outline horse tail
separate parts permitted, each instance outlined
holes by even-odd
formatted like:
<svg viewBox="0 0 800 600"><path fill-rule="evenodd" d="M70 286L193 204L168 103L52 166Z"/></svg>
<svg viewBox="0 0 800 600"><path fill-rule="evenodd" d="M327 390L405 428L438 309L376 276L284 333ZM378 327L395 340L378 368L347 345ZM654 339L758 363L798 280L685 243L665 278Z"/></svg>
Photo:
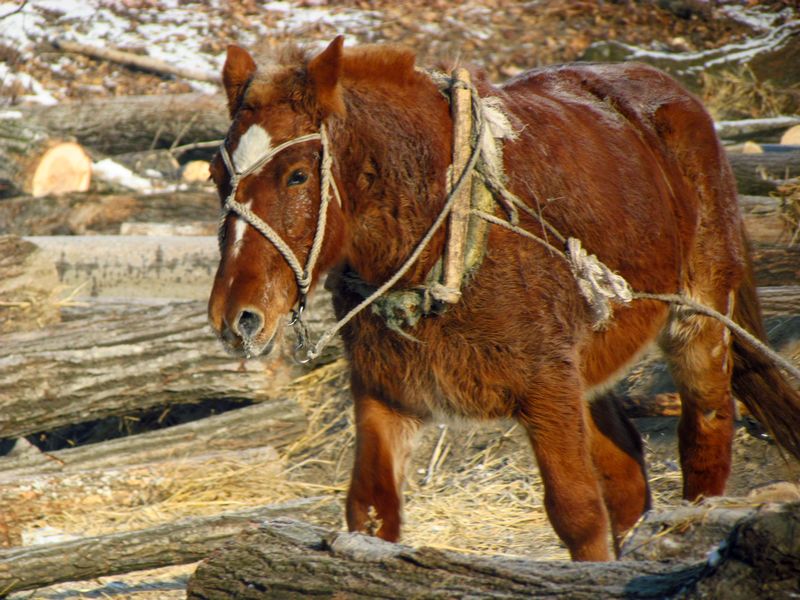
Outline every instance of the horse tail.
<svg viewBox="0 0 800 600"><path fill-rule="evenodd" d="M732 384L733 393L765 428L781 448L800 460L800 395L775 364L748 344L733 335L733 352L734 358ZM746 250L746 265L744 278L737 292L733 316L735 322L766 343L767 338L755 285L749 246Z"/></svg>

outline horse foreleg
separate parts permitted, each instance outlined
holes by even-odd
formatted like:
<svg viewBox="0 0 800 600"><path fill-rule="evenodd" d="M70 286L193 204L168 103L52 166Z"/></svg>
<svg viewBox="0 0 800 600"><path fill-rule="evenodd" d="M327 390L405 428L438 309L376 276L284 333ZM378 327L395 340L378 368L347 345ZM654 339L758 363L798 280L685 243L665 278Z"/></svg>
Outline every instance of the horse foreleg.
<svg viewBox="0 0 800 600"><path fill-rule="evenodd" d="M639 433L620 407L613 395L605 395L593 399L590 404L591 448L592 460L600 476L604 499L610 520L615 552L619 554L622 539L626 533L651 506L651 498L647 480L642 439Z"/></svg>
<svg viewBox="0 0 800 600"><path fill-rule="evenodd" d="M730 387L731 367L729 337L721 324L706 316L675 316L661 344L669 358L670 369L681 396L681 415L678 427L679 448L683 477L683 495L685 499L694 500L701 496L723 495L730 471L734 422L734 406Z"/></svg>
<svg viewBox="0 0 800 600"><path fill-rule="evenodd" d="M557 534L567 546L573 560L602 561L611 559L608 542L609 523L599 481L592 462L584 402L579 392L566 397L563 389L550 396L544 396L537 392L537 397L528 399L520 414L520 420L527 430L537 461L544 486L544 503L550 521Z"/></svg>
<svg viewBox="0 0 800 600"><path fill-rule="evenodd" d="M355 393L356 447L354 467L346 507L348 530L368 533L389 541L397 541L400 534L402 503L402 488L405 468L411 449L413 439L420 426L419 420L400 414L369 395Z"/></svg>

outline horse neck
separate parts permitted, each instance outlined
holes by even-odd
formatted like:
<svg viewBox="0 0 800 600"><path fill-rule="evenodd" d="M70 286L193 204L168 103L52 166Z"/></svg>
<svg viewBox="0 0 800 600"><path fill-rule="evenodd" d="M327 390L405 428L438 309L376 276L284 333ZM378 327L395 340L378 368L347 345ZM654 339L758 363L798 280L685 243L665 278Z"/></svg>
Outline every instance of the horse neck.
<svg viewBox="0 0 800 600"><path fill-rule="evenodd" d="M345 206L345 261L368 283L381 284L399 269L435 220L445 202L447 169L451 162L452 144L452 125L449 114L449 106L430 79L421 75L412 85L396 86L385 85L346 91L347 116L334 127L335 145L338 149L339 170L347 195ZM444 233L440 231L431 242L426 251L400 282L402 287L421 283L441 254L444 242Z"/></svg>

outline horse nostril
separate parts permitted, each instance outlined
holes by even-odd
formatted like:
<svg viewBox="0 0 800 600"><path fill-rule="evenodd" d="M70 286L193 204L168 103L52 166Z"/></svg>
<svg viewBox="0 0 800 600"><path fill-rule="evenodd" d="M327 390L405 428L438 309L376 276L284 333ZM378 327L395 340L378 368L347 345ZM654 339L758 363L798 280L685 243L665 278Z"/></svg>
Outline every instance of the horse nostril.
<svg viewBox="0 0 800 600"><path fill-rule="evenodd" d="M259 313L247 310L243 310L239 314L237 321L237 330L243 338L253 338L260 332L263 326L263 318Z"/></svg>

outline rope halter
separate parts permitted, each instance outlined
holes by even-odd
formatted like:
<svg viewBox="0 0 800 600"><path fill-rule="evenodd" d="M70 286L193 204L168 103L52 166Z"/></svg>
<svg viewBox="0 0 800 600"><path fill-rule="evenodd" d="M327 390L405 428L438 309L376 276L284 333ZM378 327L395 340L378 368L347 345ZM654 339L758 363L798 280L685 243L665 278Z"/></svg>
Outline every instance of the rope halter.
<svg viewBox="0 0 800 600"><path fill-rule="evenodd" d="M298 308L294 311L292 325L301 324L300 319L312 281L313 271L321 251L326 227L328 205L332 189L337 201L341 208L341 199L331 173L332 159L326 130L323 124L318 133L312 133L288 140L270 150L254 163L242 171L237 171L224 142L220 145L220 154L229 174L231 190L224 202L222 210L220 232L220 246L222 241L222 228L229 213L233 212L273 244L294 273L298 289ZM247 206L236 201L235 198L239 184L246 177L257 172L267 164L278 154L289 147L314 140L320 140L322 147L322 159L320 169L320 203L316 229L305 267L291 248L276 231L260 218Z"/></svg>

